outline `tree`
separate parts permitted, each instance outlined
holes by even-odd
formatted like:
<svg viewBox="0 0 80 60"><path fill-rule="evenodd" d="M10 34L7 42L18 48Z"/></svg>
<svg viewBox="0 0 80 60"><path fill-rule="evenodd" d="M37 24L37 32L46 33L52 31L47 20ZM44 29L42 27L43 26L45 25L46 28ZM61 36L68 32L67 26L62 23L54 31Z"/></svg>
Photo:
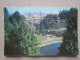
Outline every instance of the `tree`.
<svg viewBox="0 0 80 60"><path fill-rule="evenodd" d="M43 24L41 24L41 25L40 29L41 27L40 32L43 34L41 35L45 35L45 28Z"/></svg>
<svg viewBox="0 0 80 60"><path fill-rule="evenodd" d="M67 10L62 10L64 11L60 11L58 17L59 15L60 19L64 19L70 17L68 16L69 14L68 15L69 11Z"/></svg>
<svg viewBox="0 0 80 60"><path fill-rule="evenodd" d="M60 53L65 56L74 56L78 55L78 47L77 34L77 9L76 8L72 8L68 11L68 15L71 16L66 18L69 19L68 23L67 30L64 35L63 38L63 42L60 48Z"/></svg>
<svg viewBox="0 0 80 60"><path fill-rule="evenodd" d="M9 17L9 13L7 9L7 8L4 7L4 20L7 20Z"/></svg>
<svg viewBox="0 0 80 60"><path fill-rule="evenodd" d="M57 20L57 15L55 14L49 14L45 17L44 18L41 23L42 24L44 25L45 29L49 29L51 24L52 24L53 21Z"/></svg>
<svg viewBox="0 0 80 60"><path fill-rule="evenodd" d="M11 26L9 24L9 20L10 16L8 11L7 8L4 8L4 23L5 35L5 53L4 51L5 55L8 51L8 49L7 49L9 45L8 42L9 44L9 37L8 39L9 35L9 31L8 26Z"/></svg>
<svg viewBox="0 0 80 60"><path fill-rule="evenodd" d="M53 30L54 26L55 23L53 22L58 19L57 16L57 14L49 14L45 16L44 19L41 20L40 27L40 32L43 34L45 34L44 29L48 29L52 28Z"/></svg>
<svg viewBox="0 0 80 60"><path fill-rule="evenodd" d="M37 42L36 37L35 37L33 32L29 27L26 22L25 17L21 15L20 14L17 10L16 12L9 17L9 21L4 22L6 21L3 22L6 23L8 22L7 27L7 29L5 29L5 34L7 31L7 36L5 40L5 44L6 42L5 47L5 55L25 55L23 54L28 55L37 55L38 53ZM8 41L6 44L7 39ZM4 16L5 18L5 15ZM5 35L6 37L6 34Z"/></svg>

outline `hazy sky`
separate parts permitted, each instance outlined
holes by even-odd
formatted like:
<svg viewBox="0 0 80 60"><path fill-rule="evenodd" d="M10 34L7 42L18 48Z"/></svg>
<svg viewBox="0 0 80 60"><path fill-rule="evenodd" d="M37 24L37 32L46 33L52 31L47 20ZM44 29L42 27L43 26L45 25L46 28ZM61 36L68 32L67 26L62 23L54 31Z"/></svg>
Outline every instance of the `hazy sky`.
<svg viewBox="0 0 80 60"><path fill-rule="evenodd" d="M8 10L10 14L14 13L15 11L19 11L21 13L19 14L25 15L25 14L30 12L33 13L40 13L38 12L47 13L57 13L58 15L59 11L64 10L68 9L66 10L68 10L72 7L7 7Z"/></svg>

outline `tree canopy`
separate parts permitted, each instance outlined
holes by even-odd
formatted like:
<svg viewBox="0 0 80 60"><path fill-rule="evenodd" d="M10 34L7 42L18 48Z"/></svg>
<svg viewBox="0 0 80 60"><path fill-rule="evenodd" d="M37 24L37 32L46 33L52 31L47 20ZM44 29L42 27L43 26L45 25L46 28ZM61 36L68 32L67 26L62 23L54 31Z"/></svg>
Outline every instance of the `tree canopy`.
<svg viewBox="0 0 80 60"><path fill-rule="evenodd" d="M23 15L19 15L21 14L17 11L13 14L9 16L7 9L8 8L4 8L4 16L5 30L5 55L33 55L31 56L36 55L38 55L39 51L38 53L38 49L36 45L37 45L37 42L36 37L35 37L33 32L27 24L24 16Z"/></svg>
<svg viewBox="0 0 80 60"><path fill-rule="evenodd" d="M68 56L74 56L78 55L78 40L76 39L78 39L77 35L78 37L77 30L77 18L78 10L75 8L71 8L68 12L67 10L66 16L65 14L66 18L70 21L68 21L67 30L64 34L63 38L63 42L60 48L61 55L62 54ZM62 13L59 13L63 15L63 11ZM68 14L68 15L67 16L67 14Z"/></svg>

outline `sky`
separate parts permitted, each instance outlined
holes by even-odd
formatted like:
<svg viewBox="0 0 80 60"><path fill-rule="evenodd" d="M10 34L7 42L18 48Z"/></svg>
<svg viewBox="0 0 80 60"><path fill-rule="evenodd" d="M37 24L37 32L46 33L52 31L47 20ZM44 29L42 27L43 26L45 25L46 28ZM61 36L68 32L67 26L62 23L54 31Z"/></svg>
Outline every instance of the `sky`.
<svg viewBox="0 0 80 60"><path fill-rule="evenodd" d="M8 10L10 14L12 14L16 11L19 11L20 13L20 14L24 15L28 13L41 13L39 12L44 13L51 13L58 14L60 10L61 11L64 10L68 10L72 7L7 7Z"/></svg>

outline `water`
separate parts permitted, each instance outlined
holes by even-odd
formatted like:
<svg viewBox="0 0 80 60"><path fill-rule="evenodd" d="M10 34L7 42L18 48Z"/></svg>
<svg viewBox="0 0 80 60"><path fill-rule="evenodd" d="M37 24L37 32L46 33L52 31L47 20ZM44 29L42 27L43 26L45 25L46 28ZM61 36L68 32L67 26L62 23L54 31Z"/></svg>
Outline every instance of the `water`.
<svg viewBox="0 0 80 60"><path fill-rule="evenodd" d="M42 47L40 50L41 56L56 56L57 53L58 55L59 51L58 47L60 47L61 43L55 43L57 44L53 44L46 46Z"/></svg>

